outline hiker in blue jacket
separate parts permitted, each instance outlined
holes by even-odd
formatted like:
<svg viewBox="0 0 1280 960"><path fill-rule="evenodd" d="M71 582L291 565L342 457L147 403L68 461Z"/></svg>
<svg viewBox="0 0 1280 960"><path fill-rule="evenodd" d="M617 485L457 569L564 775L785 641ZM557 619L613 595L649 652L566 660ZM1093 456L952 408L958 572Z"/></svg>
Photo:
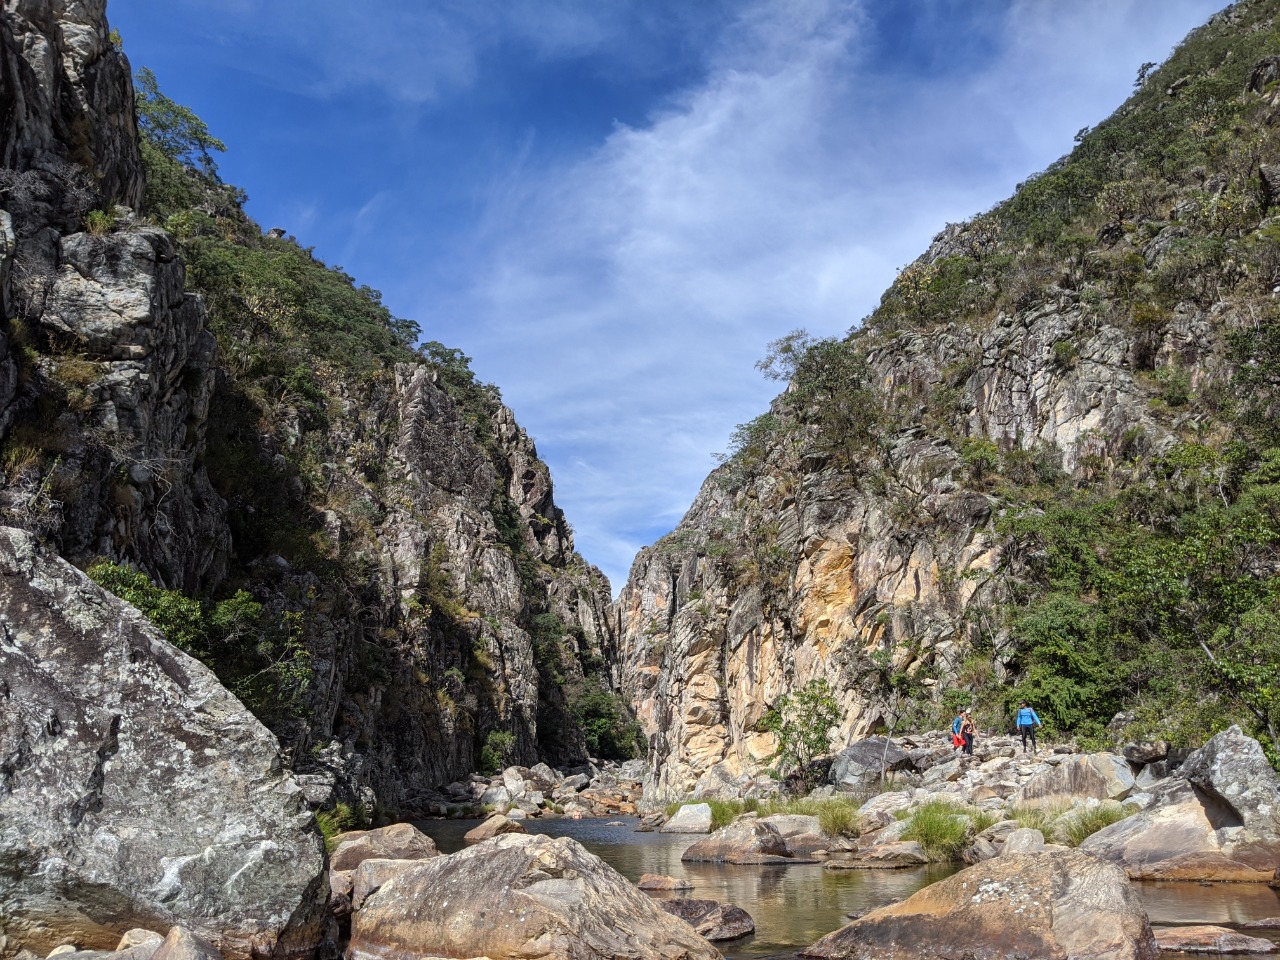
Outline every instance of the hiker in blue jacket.
<svg viewBox="0 0 1280 960"><path fill-rule="evenodd" d="M959 750L963 744L961 736L961 730L964 720L964 711L960 711L954 719L951 728L953 750Z"/></svg>
<svg viewBox="0 0 1280 960"><path fill-rule="evenodd" d="M1023 751L1025 754L1027 747L1027 740L1030 736L1033 752L1037 752L1036 733L1036 728L1042 726L1041 720L1033 709L1029 707L1025 700L1020 702L1016 721L1018 730L1021 735Z"/></svg>

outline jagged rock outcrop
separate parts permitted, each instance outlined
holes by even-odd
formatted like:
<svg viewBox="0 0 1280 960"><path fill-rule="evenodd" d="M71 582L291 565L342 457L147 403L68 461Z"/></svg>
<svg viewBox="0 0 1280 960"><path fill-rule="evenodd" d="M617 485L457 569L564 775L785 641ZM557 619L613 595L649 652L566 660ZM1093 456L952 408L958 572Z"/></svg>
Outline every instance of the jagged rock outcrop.
<svg viewBox="0 0 1280 960"><path fill-rule="evenodd" d="M420 808L439 797L435 789L476 769L491 733L497 762L579 764L589 747L567 690L606 692L617 675L608 581L579 557L537 449L496 395L436 356L420 354L388 333L389 314L365 329L388 342L367 361L269 354L271 344L301 338L275 284L312 283L304 299L338 304L324 320L341 334L346 323L367 322L371 304L345 275L322 297L314 291L333 274L289 238L262 234L242 213L237 194L206 171L183 187L204 198L182 223L219 222L239 232L218 254L233 259L265 246L292 271L284 281L259 262L204 279L196 294L180 237L149 223L128 62L112 42L102 0L5 1L0 12L0 521L31 531L81 568L101 558L144 573L158 587L210 605L243 592L262 614L233 636L188 642L279 735L313 805L362 804L365 811ZM220 286L253 269L254 288L229 293ZM188 176L178 159L168 176Z"/></svg>
<svg viewBox="0 0 1280 960"><path fill-rule="evenodd" d="M1243 735L1238 727L1232 727L1192 754L1175 773L1151 787L1152 799L1144 810L1089 837L1080 848L1120 865L1135 879L1269 882L1273 878L1280 852L1280 782L1257 741Z"/></svg>
<svg viewBox="0 0 1280 960"><path fill-rule="evenodd" d="M132 926L166 930L179 922L212 941L229 957L307 955L314 945L324 896L322 844L295 780L282 769L276 740L202 665L170 645L136 610L99 588L63 560L49 555L25 532L0 527L0 929L10 951L22 946L43 953L62 942L109 950Z"/></svg>

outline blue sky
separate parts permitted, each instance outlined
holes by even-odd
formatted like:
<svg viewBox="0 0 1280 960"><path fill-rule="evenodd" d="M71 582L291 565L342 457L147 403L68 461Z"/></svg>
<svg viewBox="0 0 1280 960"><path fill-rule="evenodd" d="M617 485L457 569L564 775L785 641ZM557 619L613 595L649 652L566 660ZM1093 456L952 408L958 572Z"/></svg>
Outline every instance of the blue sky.
<svg viewBox="0 0 1280 960"><path fill-rule="evenodd" d="M1104 118L1129 95L1140 63L1163 60L1185 34L1226 4L1217 0L366 0L110 0L107 14L135 68L151 67L167 95L193 108L228 145L220 172L250 194L249 211L264 228L283 227L325 260L382 292L393 313L419 321L426 336L469 354L480 379L496 383L548 463L581 552L620 588L636 551L675 527L736 425L764 411L776 389L752 368L770 341L800 326L820 335L842 335L873 308L884 289L944 225L987 209L1071 147L1075 132Z"/></svg>

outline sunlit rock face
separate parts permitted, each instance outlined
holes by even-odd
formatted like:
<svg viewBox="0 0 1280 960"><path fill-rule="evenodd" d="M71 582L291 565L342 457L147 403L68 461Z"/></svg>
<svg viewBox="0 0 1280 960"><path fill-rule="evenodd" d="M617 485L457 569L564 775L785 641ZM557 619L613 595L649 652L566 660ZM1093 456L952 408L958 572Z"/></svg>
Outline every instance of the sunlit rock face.
<svg viewBox="0 0 1280 960"><path fill-rule="evenodd" d="M893 671L929 671L939 680L954 675L980 635L995 643L991 668L1000 672L1001 625L993 618L1002 588L1003 545L993 526L999 502L973 481L956 447L919 426L884 436L882 459L857 473L831 468L821 459L774 450L744 478L725 467L711 476L676 531L638 556L618 606L625 679L651 742L650 784L656 799L673 799L760 770L777 746L760 721L777 699L820 677L830 682L844 717L840 738L857 738L894 722L909 704L895 702L877 678ZM958 362L973 368L954 391L974 434L998 444L1050 450L1065 470L1089 470L1088 451L1127 424L1140 424L1155 443L1165 432L1145 416L1145 397L1128 371L1114 364L1125 348L1119 330L1104 328L1084 337L1081 359L1068 371L1054 364L1051 345L1069 334L1080 335L1080 314L1066 304L997 320L975 338L950 329L902 336L867 353L885 397L909 396L913 385L939 385Z"/></svg>

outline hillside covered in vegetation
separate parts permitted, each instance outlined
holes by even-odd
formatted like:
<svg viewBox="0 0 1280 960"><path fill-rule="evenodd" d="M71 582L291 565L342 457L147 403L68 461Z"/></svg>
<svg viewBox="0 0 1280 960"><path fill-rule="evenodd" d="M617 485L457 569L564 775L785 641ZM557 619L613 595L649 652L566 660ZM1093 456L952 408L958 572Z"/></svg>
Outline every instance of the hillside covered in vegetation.
<svg viewBox="0 0 1280 960"><path fill-rule="evenodd" d="M937 725L968 703L988 728L1005 728L1017 699L1030 699L1055 731L1096 742L1118 735L1195 743L1237 721L1275 748L1280 730L1280 227L1280 3L1245 0L1194 32L1163 66L1143 65L1132 97L1110 119L1079 133L1075 149L989 212L946 229L845 339L819 340L799 331L776 342L760 367L788 387L767 413L737 429L731 450L675 533L639 557L622 599L624 657L645 728L659 736L650 774L670 794L766 764L774 745L762 722L772 702L818 677L840 692L848 732Z"/></svg>

